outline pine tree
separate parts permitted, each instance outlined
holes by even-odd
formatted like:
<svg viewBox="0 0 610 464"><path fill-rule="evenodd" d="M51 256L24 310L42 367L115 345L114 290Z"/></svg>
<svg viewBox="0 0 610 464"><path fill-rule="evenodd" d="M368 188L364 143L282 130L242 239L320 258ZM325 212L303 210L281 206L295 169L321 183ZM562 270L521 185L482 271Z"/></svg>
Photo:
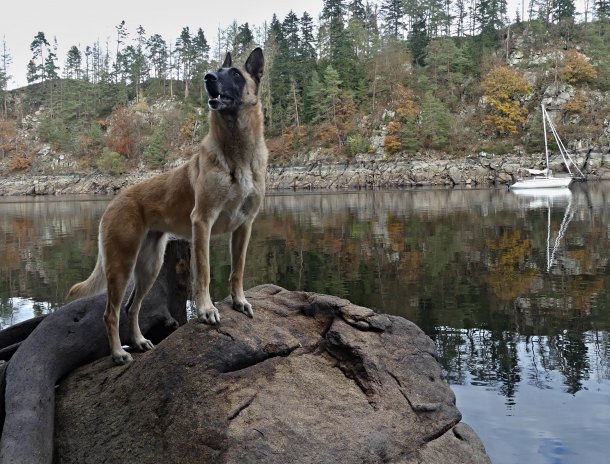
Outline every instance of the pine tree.
<svg viewBox="0 0 610 464"><path fill-rule="evenodd" d="M481 46L490 48L494 47L499 39L499 31L504 26L507 10L507 0L480 0L475 15L479 23L480 30Z"/></svg>
<svg viewBox="0 0 610 464"><path fill-rule="evenodd" d="M125 73L120 70L124 70L125 66L122 66L121 46L125 44L125 41L128 36L128 33L125 26L125 20L122 20L120 24L115 27L117 34L117 42L115 60L116 60L114 65L115 71L115 83L122 82L125 80Z"/></svg>
<svg viewBox="0 0 610 464"><path fill-rule="evenodd" d="M44 32L38 32L31 44L30 49L33 54L32 60L28 64L28 83L34 82L38 80L45 81L46 77L45 70L45 52L50 46L50 45L45 36ZM35 64L37 60L39 60L39 64Z"/></svg>
<svg viewBox="0 0 610 464"><path fill-rule="evenodd" d="M398 39L402 37L402 31L404 27L403 19L405 14L405 5L403 0L383 0L381 4L380 11L386 22L387 35L394 39Z"/></svg>
<svg viewBox="0 0 610 464"><path fill-rule="evenodd" d="M412 54L413 63L423 66L425 63L426 48L430 40L427 30L425 16L420 16L414 21L409 42L409 46L411 50Z"/></svg>
<svg viewBox="0 0 610 464"><path fill-rule="evenodd" d="M324 84L323 86L325 98L326 114L326 120L337 126L337 113L338 99L342 89L340 87L342 83L339 73L332 65L328 65L324 72Z"/></svg>
<svg viewBox="0 0 610 464"><path fill-rule="evenodd" d="M193 55L194 59L193 68L194 68L193 75L195 81L199 89L199 101L201 105L204 105L205 99L204 82L203 77L209 66L209 56L210 46L209 46L203 30L199 27L193 39L192 43L193 47Z"/></svg>
<svg viewBox="0 0 610 464"><path fill-rule="evenodd" d="M247 22L238 27L237 32L233 40L233 44L232 48L234 55L234 59L238 62L243 61L245 57L249 54L254 42L254 36Z"/></svg>
<svg viewBox="0 0 610 464"><path fill-rule="evenodd" d="M305 88L303 102L303 118L305 123L317 124L322 119L324 112L323 110L324 106L324 89L319 77L318 71L313 70L310 75Z"/></svg>
<svg viewBox="0 0 610 464"><path fill-rule="evenodd" d="M422 102L420 115L421 119L420 126L420 135L425 147L440 149L446 148L448 144L451 131L452 122L450 113L440 100L434 95L432 91L427 91Z"/></svg>
<svg viewBox="0 0 610 464"><path fill-rule="evenodd" d="M82 62L82 55L80 51L77 46L72 46L67 53L66 60L64 68L64 74L66 78L71 79L79 79L80 77ZM86 72L88 75L88 55L87 58L87 68ZM90 48L88 47L86 48L89 49L89 55L90 53Z"/></svg>
<svg viewBox="0 0 610 464"><path fill-rule="evenodd" d="M2 115L5 120L8 114L8 102L7 93L8 83L11 77L8 70L9 65L12 63L12 58L7 47L6 41L4 37L3 37L1 50L0 55L0 102L2 110Z"/></svg>
<svg viewBox="0 0 610 464"><path fill-rule="evenodd" d="M551 7L551 16L553 21L558 22L562 20L573 20L576 11L575 7L574 0L552 0Z"/></svg>

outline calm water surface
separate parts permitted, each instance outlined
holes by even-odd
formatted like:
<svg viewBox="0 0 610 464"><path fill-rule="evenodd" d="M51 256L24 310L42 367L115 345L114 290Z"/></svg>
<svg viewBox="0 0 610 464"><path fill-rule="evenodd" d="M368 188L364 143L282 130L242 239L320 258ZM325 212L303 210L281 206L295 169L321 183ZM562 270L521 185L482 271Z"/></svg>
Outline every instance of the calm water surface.
<svg viewBox="0 0 610 464"><path fill-rule="evenodd" d="M271 282L289 289L322 292L345 297L356 303L413 320L436 341L445 377L452 385L465 421L476 429L494 463L607 463L610 447L610 183L575 184L570 195L519 196L504 190L421 190L335 194L269 195L255 226L247 262L246 287ZM97 224L109 198L0 198L0 328L59 308L69 287L89 274L95 264ZM228 294L229 266L227 237L214 238L212 257L212 295L217 301Z"/></svg>

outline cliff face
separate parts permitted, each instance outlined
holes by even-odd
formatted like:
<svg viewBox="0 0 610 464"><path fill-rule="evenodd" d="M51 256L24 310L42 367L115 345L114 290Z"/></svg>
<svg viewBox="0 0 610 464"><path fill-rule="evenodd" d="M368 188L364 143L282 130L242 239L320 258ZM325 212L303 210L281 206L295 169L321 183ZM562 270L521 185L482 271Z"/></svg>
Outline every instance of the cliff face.
<svg viewBox="0 0 610 464"><path fill-rule="evenodd" d="M399 317L381 315L332 296L288 291L270 284L251 289L247 294L256 311L252 320L230 309L226 301L220 304L222 321L216 328L192 322L178 329L152 351L138 356L129 366L114 366L106 358L71 373L57 391L55 457L57 463L146 462L182 463L217 462L366 462L445 463L490 462L477 435L462 422L452 391L441 378L433 342L417 326Z"/></svg>

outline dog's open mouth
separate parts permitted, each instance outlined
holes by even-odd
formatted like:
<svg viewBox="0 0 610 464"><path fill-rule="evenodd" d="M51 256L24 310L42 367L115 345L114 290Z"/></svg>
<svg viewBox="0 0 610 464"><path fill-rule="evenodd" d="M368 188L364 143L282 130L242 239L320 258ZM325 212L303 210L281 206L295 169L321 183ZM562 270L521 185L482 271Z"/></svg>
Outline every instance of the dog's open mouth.
<svg viewBox="0 0 610 464"><path fill-rule="evenodd" d="M217 109L223 106L230 106L234 100L231 96L221 94L215 91L208 90L209 97L208 104L211 109Z"/></svg>

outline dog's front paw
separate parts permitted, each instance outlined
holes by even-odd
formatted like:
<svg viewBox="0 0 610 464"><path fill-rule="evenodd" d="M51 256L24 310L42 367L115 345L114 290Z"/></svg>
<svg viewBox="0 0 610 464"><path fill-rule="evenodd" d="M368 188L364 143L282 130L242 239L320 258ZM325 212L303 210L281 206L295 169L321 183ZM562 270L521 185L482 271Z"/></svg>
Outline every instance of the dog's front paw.
<svg viewBox="0 0 610 464"><path fill-rule="evenodd" d="M121 349L120 351L114 352L111 355L113 362L118 365L123 365L133 361L133 359L131 355L127 352L125 350Z"/></svg>
<svg viewBox="0 0 610 464"><path fill-rule="evenodd" d="M149 340L142 337L141 339L135 340L132 344L133 348L137 351L142 352L148 351L153 349L154 347L153 343Z"/></svg>
<svg viewBox="0 0 610 464"><path fill-rule="evenodd" d="M206 309L198 310L198 321L204 323L214 325L220 323L220 317L218 309L213 306Z"/></svg>
<svg viewBox="0 0 610 464"><path fill-rule="evenodd" d="M234 309L247 315L248 317L253 318L253 310L251 304L244 298L235 298L234 296L233 301L233 309Z"/></svg>

